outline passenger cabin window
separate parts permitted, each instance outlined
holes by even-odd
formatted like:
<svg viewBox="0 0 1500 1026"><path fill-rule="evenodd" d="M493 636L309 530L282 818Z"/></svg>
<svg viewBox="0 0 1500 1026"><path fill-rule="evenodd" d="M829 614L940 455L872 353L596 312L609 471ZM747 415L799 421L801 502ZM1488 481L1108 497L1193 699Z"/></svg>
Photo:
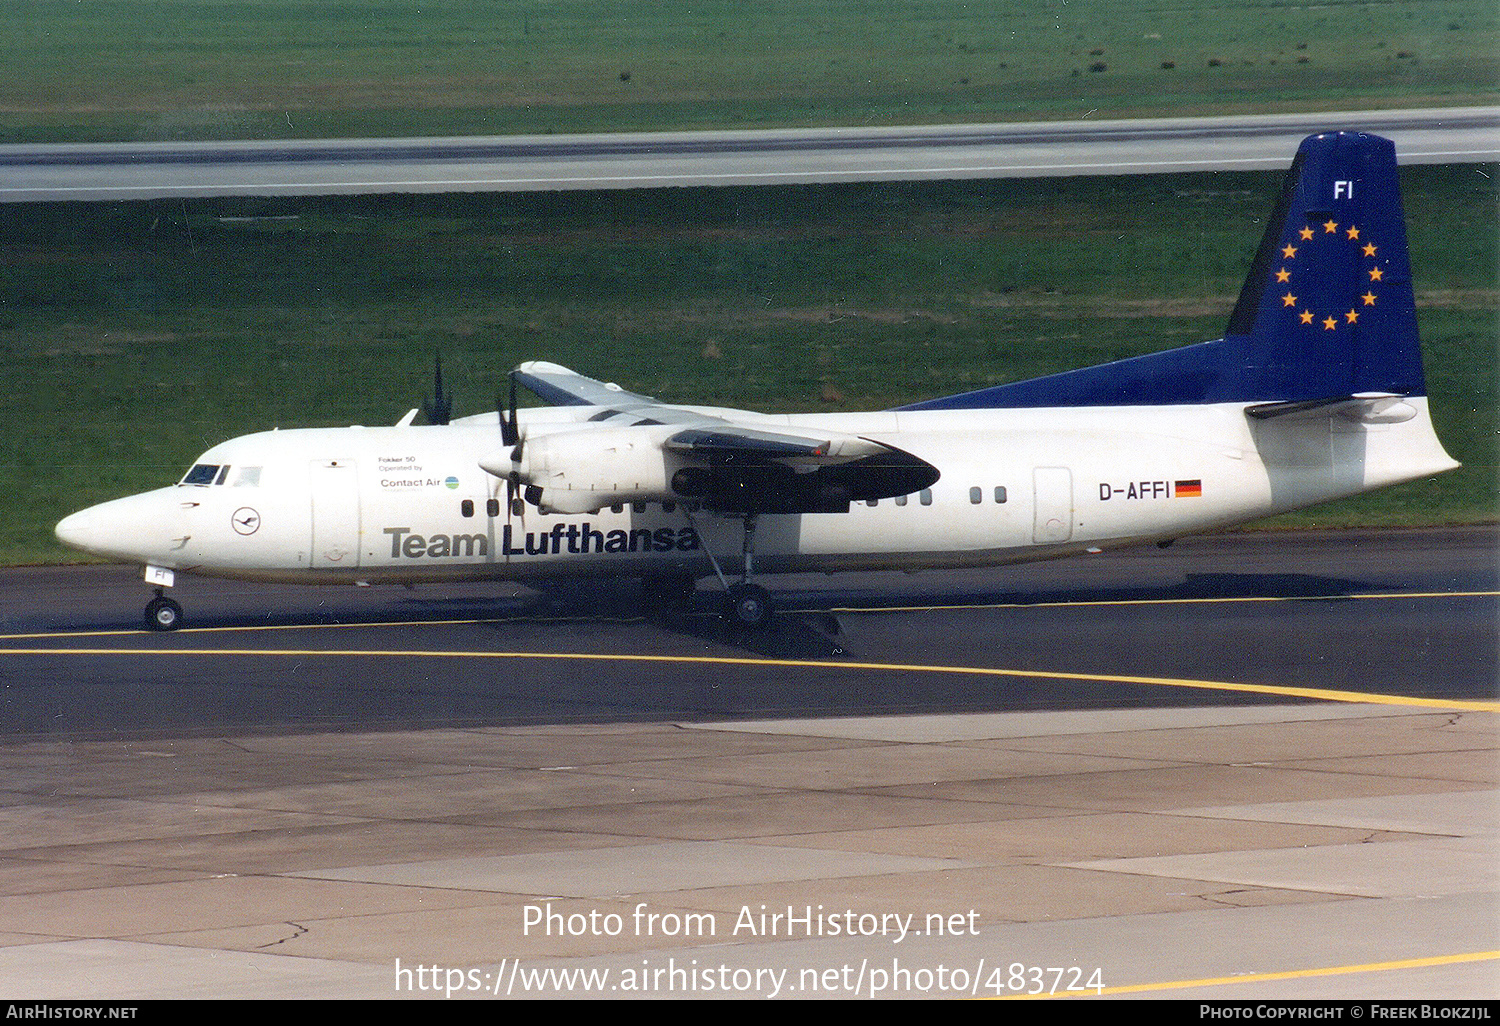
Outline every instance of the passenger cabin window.
<svg viewBox="0 0 1500 1026"><path fill-rule="evenodd" d="M1007 491L1005 486L996 486L994 489L994 502L997 504L1002 504L1007 502Z"/></svg>
<svg viewBox="0 0 1500 1026"><path fill-rule="evenodd" d="M895 497L894 501L897 506L903 507L907 505L908 495L899 495Z"/></svg>
<svg viewBox="0 0 1500 1026"><path fill-rule="evenodd" d="M498 517L500 510L500 504L498 498L491 498L487 500L486 507L487 515L492 518Z"/></svg>
<svg viewBox="0 0 1500 1026"><path fill-rule="evenodd" d="M981 487L977 486L972 486L969 492L971 503L976 505L982 503L983 495L983 491Z"/></svg>
<svg viewBox="0 0 1500 1026"><path fill-rule="evenodd" d="M932 504L932 493L930 489L922 489L919 494L919 500L922 505L929 506Z"/></svg>
<svg viewBox="0 0 1500 1026"><path fill-rule="evenodd" d="M212 485L219 476L221 470L228 469L219 465L208 465L196 465L185 475L180 484L205 486Z"/></svg>
<svg viewBox="0 0 1500 1026"><path fill-rule="evenodd" d="M468 518L474 516L474 504L472 499L466 499L461 501L461 512L462 516Z"/></svg>

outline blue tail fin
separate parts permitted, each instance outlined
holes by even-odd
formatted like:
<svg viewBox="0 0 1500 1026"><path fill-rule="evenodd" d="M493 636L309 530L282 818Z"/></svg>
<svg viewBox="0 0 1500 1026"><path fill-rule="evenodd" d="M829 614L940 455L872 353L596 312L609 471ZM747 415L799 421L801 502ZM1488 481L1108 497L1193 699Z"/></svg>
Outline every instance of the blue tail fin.
<svg viewBox="0 0 1500 1026"><path fill-rule="evenodd" d="M1337 132L1308 137L1300 146L1223 338L1191 346L906 406L908 410L1318 401L1364 393L1426 395L1393 143L1365 133Z"/></svg>

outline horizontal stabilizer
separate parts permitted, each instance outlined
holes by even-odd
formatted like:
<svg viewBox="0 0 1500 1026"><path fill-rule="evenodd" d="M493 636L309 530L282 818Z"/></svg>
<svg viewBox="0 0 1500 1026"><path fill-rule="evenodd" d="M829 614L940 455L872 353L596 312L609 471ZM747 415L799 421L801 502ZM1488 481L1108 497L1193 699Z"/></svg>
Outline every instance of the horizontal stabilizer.
<svg viewBox="0 0 1500 1026"><path fill-rule="evenodd" d="M1336 416L1365 423L1401 423L1417 415L1415 408L1403 401L1404 396L1389 394L1371 394L1355 396L1340 396L1314 400L1258 404L1247 407L1244 414L1256 420L1284 419L1288 420L1319 419Z"/></svg>

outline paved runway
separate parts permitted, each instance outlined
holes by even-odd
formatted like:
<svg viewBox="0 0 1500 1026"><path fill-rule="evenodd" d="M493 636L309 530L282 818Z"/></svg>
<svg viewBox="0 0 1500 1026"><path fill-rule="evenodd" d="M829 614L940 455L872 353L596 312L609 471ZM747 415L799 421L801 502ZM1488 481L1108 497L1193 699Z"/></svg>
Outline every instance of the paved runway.
<svg viewBox="0 0 1500 1026"><path fill-rule="evenodd" d="M198 630L158 636L133 629L147 590L131 573L107 567L1 571L0 990L13 997L522 995L995 996L1072 987L1145 997L1486 997L1500 996L1500 867L1497 863L1497 534L1487 529L1237 536L985 573L789 578L770 582L790 611L767 636L732 633L705 615L663 624L635 618L629 593L586 588L546 595L499 587L333 590L192 582L176 590Z"/></svg>
<svg viewBox="0 0 1500 1026"><path fill-rule="evenodd" d="M1304 136L1337 128L1377 132L1395 140L1403 164L1489 162L1500 159L1500 109L1484 107L1165 119L1081 120L1072 122L585 135L190 143L0 145L0 202L167 198L204 196L555 190L1049 176L1286 168Z"/></svg>

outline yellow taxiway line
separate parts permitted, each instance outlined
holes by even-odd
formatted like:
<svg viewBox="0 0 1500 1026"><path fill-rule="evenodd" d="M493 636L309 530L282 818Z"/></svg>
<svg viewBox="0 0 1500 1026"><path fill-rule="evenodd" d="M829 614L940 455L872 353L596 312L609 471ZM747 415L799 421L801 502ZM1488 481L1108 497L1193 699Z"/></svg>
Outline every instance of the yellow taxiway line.
<svg viewBox="0 0 1500 1026"><path fill-rule="evenodd" d="M1167 605L1202 605L1248 603L1315 602L1354 600L1369 601L1411 599L1500 597L1500 591L1471 591L1360 593L1296 596L1239 596L1186 598L1098 600L1069 600L1028 602L916 605L910 606L830 607L825 611L835 613L920 612L1001 609L1152 606Z"/></svg>
<svg viewBox="0 0 1500 1026"><path fill-rule="evenodd" d="M1282 697L1431 709L1500 712L1500 701L1450 700L1328 689L1177 678L964 666L781 659L752 657L637 654L357 649L21 648L0 647L0 655L52 655L103 656L129 654L145 656L207 656L309 658L325 657L572 660L831 669L965 675L1138 685L1274 695ZM890 607L837 607L825 611L839 613L915 612L971 609L1147 606L1352 600L1381 601L1408 599L1497 597L1497 591L1361 593L1312 596L1266 596L1072 601ZM173 635L426 626L458 626L574 619L518 617L186 628ZM136 629L0 635L0 642L151 636L153 632Z"/></svg>
<svg viewBox="0 0 1500 1026"><path fill-rule="evenodd" d="M618 653L372 649L194 648L93 648L49 647L45 648L0 648L0 656L118 656L279 658L378 658L480 660L526 660L669 664L711 666L749 666L829 670L961 675L1168 687L1272 695L1282 697L1441 710L1500 712L1500 701L1452 700L1328 689L1119 674L1085 673L972 666L787 659L740 656L707 656Z"/></svg>
<svg viewBox="0 0 1500 1026"><path fill-rule="evenodd" d="M1385 592L1292 596L1259 596L1101 600L1077 600L999 603L938 604L904 606L838 606L814 609L788 608L785 613L817 613L870 614L1002 609L1116 607L1338 601L1387 601L1408 599L1461 598L1500 598L1500 591L1476 590L1437 592ZM189 634L432 626L463 626L514 623L552 623L577 621L630 623L644 620L642 616L624 617L585 616L551 617L518 614L511 616L431 620L367 621L323 623L188 627L172 632L177 635ZM49 640L96 637L118 637L155 634L140 628L124 629L0 634L0 641Z"/></svg>
<svg viewBox="0 0 1500 1026"><path fill-rule="evenodd" d="M1347 966L1338 966L1176 981L1168 981L1103 988L1099 990L1069 991L1053 993L1003 995L1005 999L1084 997L1136 994L1241 984L1258 983L1451 965L1500 959L1500 951L1481 951Z"/></svg>

